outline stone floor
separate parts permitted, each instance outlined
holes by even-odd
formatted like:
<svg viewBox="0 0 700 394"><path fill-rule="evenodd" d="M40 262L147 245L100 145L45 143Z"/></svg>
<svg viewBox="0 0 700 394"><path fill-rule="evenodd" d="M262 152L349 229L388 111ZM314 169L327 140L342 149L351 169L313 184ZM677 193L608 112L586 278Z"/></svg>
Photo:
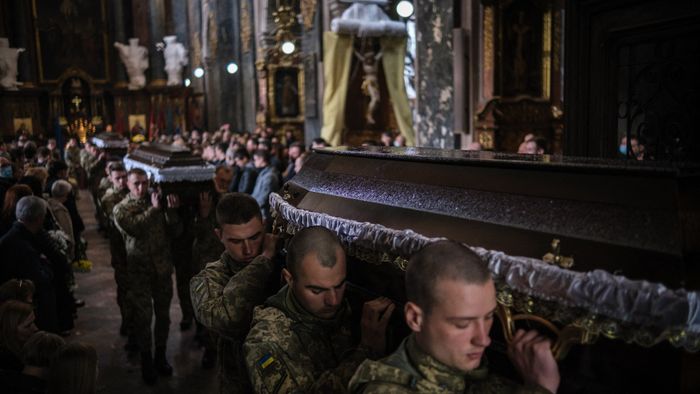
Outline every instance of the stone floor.
<svg viewBox="0 0 700 394"><path fill-rule="evenodd" d="M91 273L76 273L77 288L76 297L86 300L86 306L78 310L78 317L75 330L68 340L84 342L96 347L99 359L98 393L136 394L141 393L214 393L218 391L215 370L203 370L200 365L202 350L194 341L194 328L182 333L179 328L181 313L175 289L171 309L171 324L167 355L175 374L168 378L160 378L156 386L149 387L142 383L138 357L129 360L123 348L126 339L118 335L120 316L116 301L116 287L110 262L110 253L107 239L98 233L94 213L94 206L89 194L82 190L78 207L87 228L83 234L88 243L87 257L94 263Z"/></svg>

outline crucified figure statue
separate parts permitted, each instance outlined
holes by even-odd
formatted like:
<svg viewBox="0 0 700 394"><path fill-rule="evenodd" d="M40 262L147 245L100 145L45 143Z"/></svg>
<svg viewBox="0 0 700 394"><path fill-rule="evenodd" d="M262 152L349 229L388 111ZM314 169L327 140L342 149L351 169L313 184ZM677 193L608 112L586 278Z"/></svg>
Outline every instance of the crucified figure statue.
<svg viewBox="0 0 700 394"><path fill-rule="evenodd" d="M381 50L376 54L370 50L363 55L356 51L355 54L362 63L364 74L361 88L364 94L370 97L370 101L365 115L366 121L368 124L372 125L376 123L374 119L373 114L380 101L380 92L378 80L378 62L382 55Z"/></svg>

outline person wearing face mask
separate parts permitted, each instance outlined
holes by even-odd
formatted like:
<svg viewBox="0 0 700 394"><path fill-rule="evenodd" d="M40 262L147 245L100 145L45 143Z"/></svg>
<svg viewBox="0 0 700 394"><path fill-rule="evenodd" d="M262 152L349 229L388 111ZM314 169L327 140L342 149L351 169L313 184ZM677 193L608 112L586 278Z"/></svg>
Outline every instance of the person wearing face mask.
<svg viewBox="0 0 700 394"><path fill-rule="evenodd" d="M497 305L495 287L486 263L464 245L451 241L439 241L425 247L409 260L405 278L407 302L404 309L405 321L412 332L392 355L380 361L367 361L358 368L350 383L350 392L356 393L555 393L559 385L560 378L557 364L552 354L550 341L533 331L526 332L518 330L508 348L508 355L525 382L523 386L489 373L483 351L492 343L489 335Z"/></svg>
<svg viewBox="0 0 700 394"><path fill-rule="evenodd" d="M15 184L15 180L13 170L12 162L11 162L9 154L0 151L0 207L4 202L4 196L6 191Z"/></svg>
<svg viewBox="0 0 700 394"><path fill-rule="evenodd" d="M298 232L288 245L287 266L282 272L287 285L254 311L252 325L243 347L249 376L255 393L282 393L299 392L344 393L354 371L365 359L381 357L386 352L386 328L395 306L389 299L381 297L365 303L362 309L360 342L356 343L351 334L351 312L347 301L344 296L346 285L346 262L345 253L338 239L329 229L319 226L306 228Z"/></svg>

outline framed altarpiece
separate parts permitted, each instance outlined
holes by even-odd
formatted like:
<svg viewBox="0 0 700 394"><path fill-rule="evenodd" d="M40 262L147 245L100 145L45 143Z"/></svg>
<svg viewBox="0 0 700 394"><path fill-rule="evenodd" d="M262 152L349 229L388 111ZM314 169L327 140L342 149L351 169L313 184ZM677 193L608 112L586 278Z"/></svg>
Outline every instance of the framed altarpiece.
<svg viewBox="0 0 700 394"><path fill-rule="evenodd" d="M546 153L561 153L563 129L563 81L563 4L556 0L482 0L480 6L480 50L477 66L479 81L477 103L474 115L475 121L475 140L481 143L483 148L514 153L525 135L530 133L546 139L548 144Z"/></svg>

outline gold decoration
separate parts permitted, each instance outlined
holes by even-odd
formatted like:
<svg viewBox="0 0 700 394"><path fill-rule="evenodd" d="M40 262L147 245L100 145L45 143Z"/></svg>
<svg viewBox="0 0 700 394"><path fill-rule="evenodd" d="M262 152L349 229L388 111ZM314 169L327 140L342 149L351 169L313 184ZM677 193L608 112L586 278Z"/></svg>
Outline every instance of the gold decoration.
<svg viewBox="0 0 700 394"><path fill-rule="evenodd" d="M542 95L544 99L549 99L551 94L551 52L552 12L549 8L543 15L543 40L542 63Z"/></svg>
<svg viewBox="0 0 700 394"><path fill-rule="evenodd" d="M493 69L495 61L494 44L494 6L484 6L483 35L483 69L484 75L482 88L484 97L491 97L493 90Z"/></svg>
<svg viewBox="0 0 700 394"><path fill-rule="evenodd" d="M317 2L316 0L301 0L301 10L302 18L304 26L307 30L311 30L313 28L314 18L316 10L316 6Z"/></svg>
<svg viewBox="0 0 700 394"><path fill-rule="evenodd" d="M241 33L242 49L243 53L248 53L251 49L251 39L252 35L251 18L249 8L249 4L248 0L242 0L241 5L240 23L241 27Z"/></svg>
<svg viewBox="0 0 700 394"><path fill-rule="evenodd" d="M551 251L545 254L541 259L548 264L557 265L562 268L568 269L573 267L574 263L573 257L567 257L561 256L560 249L560 239L553 239L551 243Z"/></svg>
<svg viewBox="0 0 700 394"><path fill-rule="evenodd" d="M268 91L270 114L270 119L272 123L295 122L304 122L304 76L303 67L299 65L269 64L267 67L268 73ZM297 80L296 86L283 87L283 89L290 88L288 89L296 88L296 97L298 108L297 116L287 117L282 114L283 109L278 106L276 98L278 94L285 94L281 91L277 93L276 89L279 83L278 78L278 69L281 73L285 70L293 70L296 72ZM285 77L289 75L285 73Z"/></svg>

